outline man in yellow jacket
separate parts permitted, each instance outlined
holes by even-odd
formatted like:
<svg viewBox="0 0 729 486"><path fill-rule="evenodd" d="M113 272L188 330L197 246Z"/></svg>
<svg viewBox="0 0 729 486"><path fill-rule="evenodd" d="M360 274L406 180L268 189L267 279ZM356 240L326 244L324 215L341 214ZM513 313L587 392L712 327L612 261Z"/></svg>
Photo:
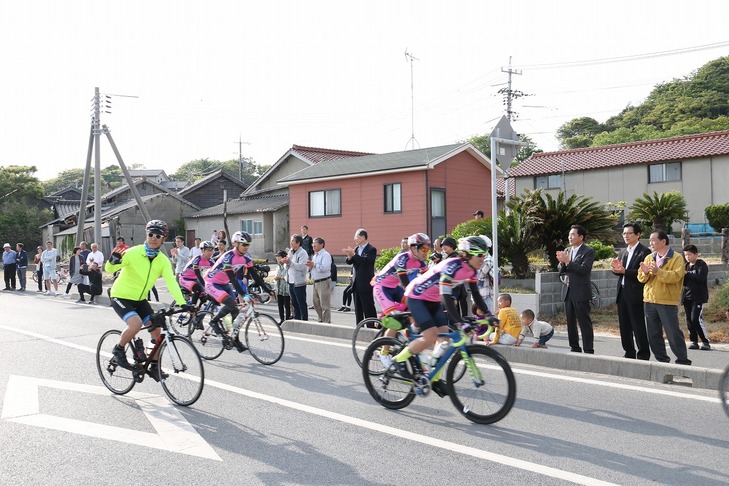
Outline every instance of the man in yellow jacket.
<svg viewBox="0 0 729 486"><path fill-rule="evenodd" d="M684 335L679 326L678 310L685 271L685 263L682 255L670 248L668 236L664 230L655 230L650 235L649 242L652 252L640 265L638 272L638 280L645 284L643 294L645 316L650 349L659 362L670 362L670 358L666 352L665 343L663 336L664 329L668 339L670 347L676 358L675 362L679 364L690 365L692 361L687 358L687 349Z"/></svg>

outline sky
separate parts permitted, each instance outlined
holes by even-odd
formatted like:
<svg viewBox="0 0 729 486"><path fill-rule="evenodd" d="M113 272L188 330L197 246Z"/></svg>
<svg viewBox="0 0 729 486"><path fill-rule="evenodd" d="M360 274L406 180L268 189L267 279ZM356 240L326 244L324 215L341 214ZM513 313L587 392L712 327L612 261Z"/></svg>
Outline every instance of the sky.
<svg viewBox="0 0 729 486"><path fill-rule="evenodd" d="M512 0L507 2L406 0L214 1L53 1L14 2L2 0L0 14L0 65L4 74L0 90L0 166L33 165L40 180L53 178L62 170L85 167L95 87L112 99L110 112L101 114L101 123L107 125L125 163L173 173L183 164L195 159L228 160L244 155L263 165L274 164L293 145L382 153L449 144L491 131L506 109L498 90L507 86L509 59L514 71L512 88L528 95L515 101L513 129L532 138L546 152L560 148L554 132L573 117L590 116L601 122L630 105L641 104L656 84L687 76L705 63L729 53L729 36L724 25L729 13L728 1L574 1ZM101 137L101 167L117 163L105 137Z"/></svg>

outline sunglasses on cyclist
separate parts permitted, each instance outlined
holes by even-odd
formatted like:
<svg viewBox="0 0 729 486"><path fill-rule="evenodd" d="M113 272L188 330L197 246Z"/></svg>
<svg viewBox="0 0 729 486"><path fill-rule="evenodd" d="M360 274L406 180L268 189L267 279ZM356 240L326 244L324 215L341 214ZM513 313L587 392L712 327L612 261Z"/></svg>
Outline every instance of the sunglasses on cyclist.
<svg viewBox="0 0 729 486"><path fill-rule="evenodd" d="M474 252L469 252L470 257L471 256L478 257L483 257L487 254L486 253Z"/></svg>
<svg viewBox="0 0 729 486"><path fill-rule="evenodd" d="M153 237L157 239L163 239L164 237L163 235L152 233L148 233L148 237L152 238Z"/></svg>

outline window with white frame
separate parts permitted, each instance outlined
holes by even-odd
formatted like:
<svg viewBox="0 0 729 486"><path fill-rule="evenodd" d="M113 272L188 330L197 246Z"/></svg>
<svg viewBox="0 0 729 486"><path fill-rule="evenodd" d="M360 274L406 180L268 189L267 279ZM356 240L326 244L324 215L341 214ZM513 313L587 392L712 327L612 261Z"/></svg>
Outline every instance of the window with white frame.
<svg viewBox="0 0 729 486"><path fill-rule="evenodd" d="M333 189L335 190L313 191L309 192L309 217L341 216L341 193L340 189Z"/></svg>
<svg viewBox="0 0 729 486"><path fill-rule="evenodd" d="M561 180L562 178L560 174L549 174L551 175L539 176L535 177L535 188L552 189L557 189L561 188Z"/></svg>
<svg viewBox="0 0 729 486"><path fill-rule="evenodd" d="M241 220L241 230L248 233L252 235L263 235L263 221L257 221L250 219Z"/></svg>
<svg viewBox="0 0 729 486"><path fill-rule="evenodd" d="M677 181L681 181L681 162L673 162L669 163L653 164L648 166L648 182L652 183Z"/></svg>
<svg viewBox="0 0 729 486"><path fill-rule="evenodd" d="M384 184L384 213L398 213L402 211L401 204L401 183L394 183L390 184Z"/></svg>

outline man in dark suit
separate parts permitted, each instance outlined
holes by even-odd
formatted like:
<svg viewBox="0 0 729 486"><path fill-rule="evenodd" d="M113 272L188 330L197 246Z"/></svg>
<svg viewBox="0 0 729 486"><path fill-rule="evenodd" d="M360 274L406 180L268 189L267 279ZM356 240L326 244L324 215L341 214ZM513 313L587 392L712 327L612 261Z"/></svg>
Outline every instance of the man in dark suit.
<svg viewBox="0 0 729 486"><path fill-rule="evenodd" d="M572 352L584 352L588 354L594 354L594 340L593 325L590 317L591 281L591 271L595 256L595 250L583 243L587 233L585 228L580 225L572 225L568 237L571 248L561 251L557 251L558 269L564 283L562 296L564 300L569 342ZM583 348L580 348L579 342L578 323L579 331L582 335Z"/></svg>
<svg viewBox="0 0 729 486"><path fill-rule="evenodd" d="M368 243L368 235L365 229L358 229L355 234L354 240L356 244L355 248L349 247L342 250L347 255L346 263L353 265L352 276L353 293L356 319L357 324L366 317L377 317L373 296L373 291L370 281L374 277L375 271L374 263L375 263L377 252L376 248Z"/></svg>
<svg viewBox="0 0 729 486"><path fill-rule="evenodd" d="M648 248L640 243L641 229L637 223L626 222L623 226L623 239L628 246L620 251L616 259L612 259L612 272L619 277L617 284L617 297L618 315L622 346L625 352L624 358L647 360L651 357L644 314L643 297L644 284L638 281L638 271L640 264L650 252Z"/></svg>

